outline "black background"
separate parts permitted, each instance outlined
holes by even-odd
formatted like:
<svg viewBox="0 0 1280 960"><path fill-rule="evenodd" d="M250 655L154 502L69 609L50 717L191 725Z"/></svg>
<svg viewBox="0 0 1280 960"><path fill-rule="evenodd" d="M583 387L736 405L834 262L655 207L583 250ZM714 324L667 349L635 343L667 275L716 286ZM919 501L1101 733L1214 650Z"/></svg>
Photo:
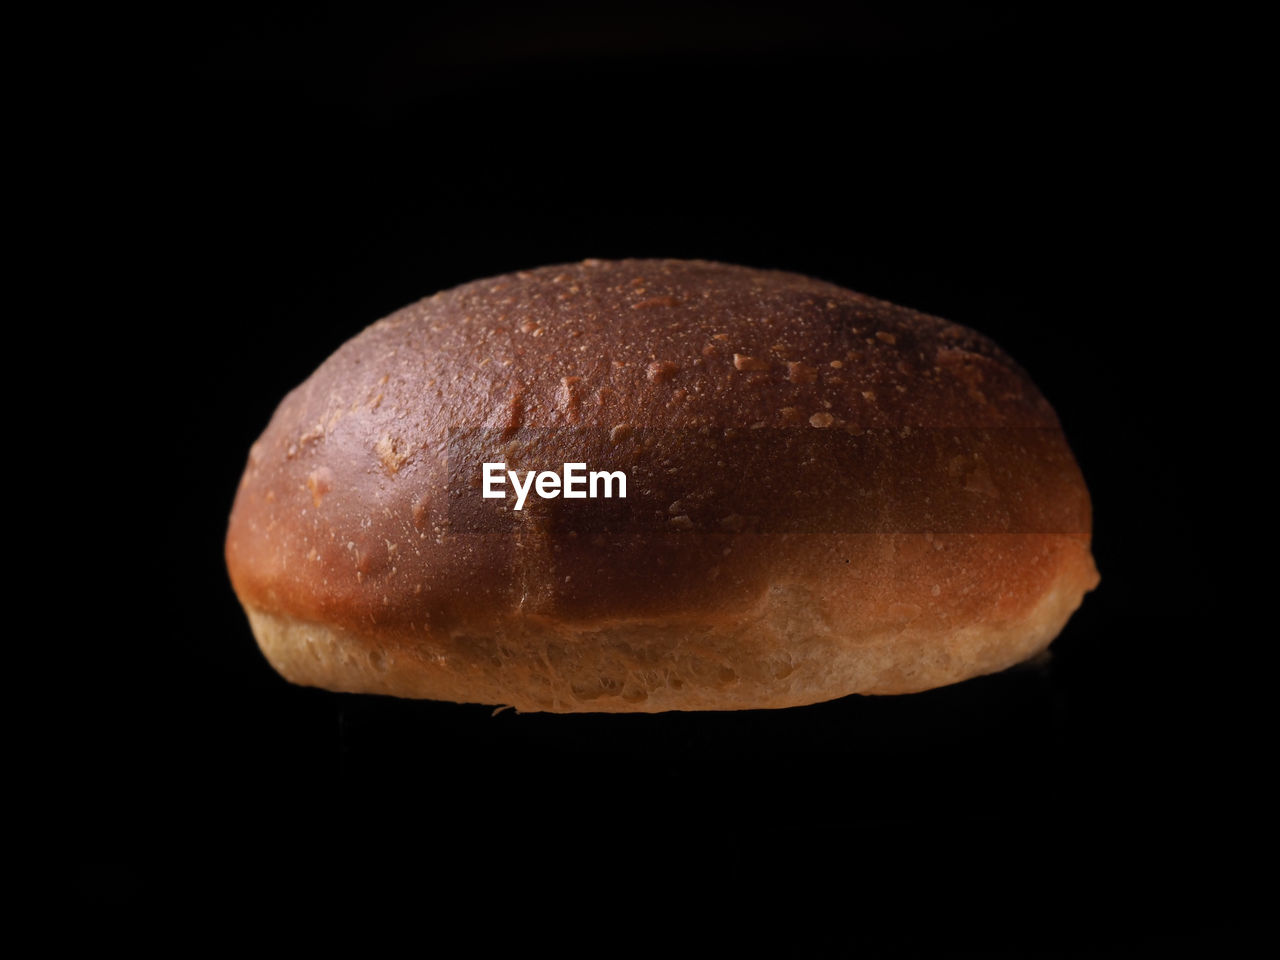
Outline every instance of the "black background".
<svg viewBox="0 0 1280 960"><path fill-rule="evenodd" d="M129 517L106 518L135 543L153 616L131 626L127 645L96 647L89 692L74 713L73 793L95 798L75 837L79 900L121 919L152 911L183 918L214 902L235 913L284 902L318 916L361 893L425 911L415 884L441 883L503 905L570 877L597 890L552 886L562 912L529 927L531 941L554 943L591 917L610 916L627 942L645 942L682 916L706 917L708 891L731 892L723 935L749 934L775 915L832 950L1160 951L1220 942L1246 922L1236 871L1249 855L1234 708L1221 680L1199 666L1225 597L1207 558L1216 517L1194 506L1202 490L1183 438L1214 434L1214 369L1189 390L1184 366L1213 354L1190 335L1204 320L1183 282L1196 191L1177 146L1196 132L1196 77L1166 21L1067 6L856 4L834 13L810 4L651 3L642 7L442 4L379 14L340 6L234 5L164 19L128 66L136 128L125 181L147 221L147 245L121 252L138 289L130 387L157 427L125 444L138 467ZM334 694L288 686L262 660L225 576L221 538L246 452L285 393L364 325L434 291L484 276L555 262L631 256L697 257L801 272L970 325L992 336L1029 370L1059 413L1095 500L1095 552L1102 579L1041 664L911 697L844 700L785 712L562 717Z"/></svg>

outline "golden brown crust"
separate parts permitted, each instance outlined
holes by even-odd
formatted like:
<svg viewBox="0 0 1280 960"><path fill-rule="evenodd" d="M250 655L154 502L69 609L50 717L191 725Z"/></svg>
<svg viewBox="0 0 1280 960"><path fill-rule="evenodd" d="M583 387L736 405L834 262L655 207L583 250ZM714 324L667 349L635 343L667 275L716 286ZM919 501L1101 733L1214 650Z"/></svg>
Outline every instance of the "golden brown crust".
<svg viewBox="0 0 1280 960"><path fill-rule="evenodd" d="M561 711L719 709L806 703L856 692L906 692L997 670L1044 648L1097 580L1089 552L1088 494L1051 408L1022 371L988 340L968 329L801 276L694 261L587 261L470 283L399 311L348 342L283 403L251 453L231 517L226 553L234 587L270 660L291 680L323 686ZM513 469L557 469L568 460L629 474L628 501L531 500L518 515L479 495L479 469L484 461L505 461Z"/></svg>

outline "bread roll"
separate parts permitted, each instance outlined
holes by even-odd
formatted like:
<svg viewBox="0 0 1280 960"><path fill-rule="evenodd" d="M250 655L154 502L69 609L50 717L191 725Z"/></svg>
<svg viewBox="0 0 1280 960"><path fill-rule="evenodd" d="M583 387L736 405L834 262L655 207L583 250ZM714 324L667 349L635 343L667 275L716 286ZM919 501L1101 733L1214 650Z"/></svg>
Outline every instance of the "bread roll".
<svg viewBox="0 0 1280 960"><path fill-rule="evenodd" d="M234 588L267 661L289 681L334 690L512 706L525 712L643 712L789 707L854 694L907 694L1004 669L1044 651L1098 580L1090 549L1089 495L1054 412L1024 372L993 343L972 330L803 276L700 261L588 261L472 282L402 309L349 340L282 403L249 456L230 519L225 555ZM532 483L519 511L510 480L484 497L484 463L501 463L521 480L530 470L563 473L564 463L626 475L626 498L540 496Z"/></svg>

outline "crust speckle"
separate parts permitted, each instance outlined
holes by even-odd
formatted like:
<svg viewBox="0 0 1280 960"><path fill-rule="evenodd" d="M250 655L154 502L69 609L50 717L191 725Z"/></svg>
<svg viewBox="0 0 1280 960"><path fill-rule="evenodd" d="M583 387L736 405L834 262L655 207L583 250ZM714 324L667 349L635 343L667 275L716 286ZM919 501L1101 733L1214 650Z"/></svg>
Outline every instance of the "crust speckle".
<svg viewBox="0 0 1280 960"><path fill-rule="evenodd" d="M699 261L645 260L560 265L467 284L406 307L350 340L284 400L252 449L231 516L225 553L233 584L267 658L287 679L317 686L569 712L778 707L858 693L907 693L997 670L1042 651L1098 579L1089 550L1091 515L1087 490L1051 408L1023 371L995 345L972 330L806 277ZM627 474L627 501L531 499L523 512L501 511L480 496L479 464L493 459L526 471L574 462Z"/></svg>

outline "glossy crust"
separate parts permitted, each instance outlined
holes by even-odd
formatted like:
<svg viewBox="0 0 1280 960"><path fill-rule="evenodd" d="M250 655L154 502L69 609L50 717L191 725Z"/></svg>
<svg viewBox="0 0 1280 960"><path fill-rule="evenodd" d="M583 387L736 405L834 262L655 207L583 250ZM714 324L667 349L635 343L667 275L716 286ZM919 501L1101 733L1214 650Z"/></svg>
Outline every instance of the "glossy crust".
<svg viewBox="0 0 1280 960"><path fill-rule="evenodd" d="M1089 550L1090 504L1085 486L1052 410L1017 364L972 330L801 276L697 261L589 261L478 281L431 297L378 322L347 343L283 401L252 451L233 508L225 551L232 581L266 657L288 680L320 687L565 712L783 707L858 693L914 692L1005 668L1044 650L1098 579ZM519 514L480 496L480 464L500 460L512 469L558 470L564 461L628 473L627 500L531 499Z"/></svg>

